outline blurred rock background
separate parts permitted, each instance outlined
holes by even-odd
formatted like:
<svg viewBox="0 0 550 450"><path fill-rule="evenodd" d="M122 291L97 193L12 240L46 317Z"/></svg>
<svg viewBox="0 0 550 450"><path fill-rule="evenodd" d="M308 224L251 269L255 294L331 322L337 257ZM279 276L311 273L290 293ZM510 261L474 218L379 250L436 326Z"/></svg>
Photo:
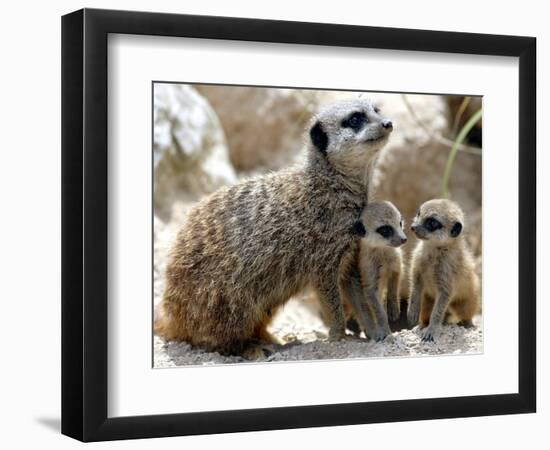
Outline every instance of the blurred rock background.
<svg viewBox="0 0 550 450"><path fill-rule="evenodd" d="M418 206L424 201L442 196L442 178L452 145L459 131L473 113L481 108L481 98L454 96L393 94L201 85L166 84L158 83L154 85L154 175L155 303L159 302L163 284L162 277L168 249L190 206L221 186L234 183L243 177L274 170L296 163L303 157L308 125L312 115L325 105L344 99L361 95L371 99L394 124L394 131L389 142L380 155L371 197L393 201L410 224ZM456 155L448 184L450 197L459 203L465 211L467 220L465 229L481 275L481 242L482 169L481 146L481 121L471 131ZM312 341L327 332L321 321L310 320L309 327L296 324L307 315L317 315L317 307L312 294L304 293L300 299L292 299L274 320L272 331L287 342L293 340ZM408 233L410 238L404 249L407 258L415 244L415 238ZM402 298L408 297L408 282L402 283Z"/></svg>

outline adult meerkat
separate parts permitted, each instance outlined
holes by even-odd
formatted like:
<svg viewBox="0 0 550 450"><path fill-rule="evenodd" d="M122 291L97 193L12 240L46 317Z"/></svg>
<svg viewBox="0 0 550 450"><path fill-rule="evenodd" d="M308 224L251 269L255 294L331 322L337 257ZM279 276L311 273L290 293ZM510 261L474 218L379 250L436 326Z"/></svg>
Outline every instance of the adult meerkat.
<svg viewBox="0 0 550 450"><path fill-rule="evenodd" d="M345 324L340 292L348 277L348 268L354 260L359 242L365 230L358 220L366 202L371 174L379 151L385 144L393 128L391 121L381 116L378 110L366 99L358 99L336 104L320 112L314 119L310 128L307 158L304 165L244 181L236 185L218 190L192 208L173 246L166 271L166 285L155 326L156 333L168 340L183 340L210 350L234 354L242 353L251 341L265 335L265 323L270 320L270 312L308 285L316 288L328 319L330 340L345 337Z"/></svg>
<svg viewBox="0 0 550 450"><path fill-rule="evenodd" d="M418 324L423 328L421 336L423 341L433 341L437 338L446 314L454 316L458 323L467 327L472 326L472 318L478 312L480 303L479 282L472 256L463 238L464 213L457 203L445 199L434 199L421 205L411 226L412 230L420 240L412 255L412 292L407 315L410 327Z"/></svg>
<svg viewBox="0 0 550 450"><path fill-rule="evenodd" d="M402 270L402 255L399 247L408 241L403 230L403 218L398 209L390 201L380 201L367 204L361 216L361 221L369 232L361 240L358 259L358 264L365 303L370 311L359 316L367 319L367 323L361 324L369 337L378 340L382 340L391 333L388 318L393 322L399 319L400 313L399 287Z"/></svg>

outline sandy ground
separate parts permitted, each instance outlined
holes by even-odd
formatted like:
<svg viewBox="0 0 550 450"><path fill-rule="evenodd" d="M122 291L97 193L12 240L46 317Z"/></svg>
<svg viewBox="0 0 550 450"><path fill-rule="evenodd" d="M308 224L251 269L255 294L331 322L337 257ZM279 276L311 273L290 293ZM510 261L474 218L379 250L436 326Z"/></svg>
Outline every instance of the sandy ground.
<svg viewBox="0 0 550 450"><path fill-rule="evenodd" d="M327 329L319 317L316 303L307 294L301 298L292 298L275 316L270 327L269 331L286 344L277 348L271 355L258 358L257 362L329 359L394 357L453 354L474 354L483 352L482 318L478 316L474 320L475 327L468 329L454 325L446 325L436 343L421 343L418 329L405 329L403 320L391 328L395 330L390 338L381 343L373 342L364 338L351 336L338 342L328 342L327 337ZM154 366L160 368L191 365L209 365L250 362L238 356L225 356L191 347L188 343L166 342L155 335L154 340ZM154 278L155 306L160 301L163 285L163 273L166 260L167 249L176 233L178 220L174 217L171 222L165 223L155 219L155 255Z"/></svg>
<svg viewBox="0 0 550 450"><path fill-rule="evenodd" d="M279 338L283 338L288 344L280 347L276 352L268 356L258 358L257 362L282 361L297 361L327 359L395 357L430 355L482 353L483 337L480 317L475 318L475 328L467 329L454 325L445 326L444 331L436 343L422 343L417 329L410 330L404 329L394 332L389 340L379 343L359 337L352 337L336 342L326 341L326 328L317 324L318 318L312 315L296 300L291 300L283 312L276 319L272 330ZM225 356L195 348L186 343L166 342L155 336L154 346L155 356L155 367L159 368L192 365L209 365L246 362L251 362L237 356ZM299 323L291 320L297 316L303 317Z"/></svg>

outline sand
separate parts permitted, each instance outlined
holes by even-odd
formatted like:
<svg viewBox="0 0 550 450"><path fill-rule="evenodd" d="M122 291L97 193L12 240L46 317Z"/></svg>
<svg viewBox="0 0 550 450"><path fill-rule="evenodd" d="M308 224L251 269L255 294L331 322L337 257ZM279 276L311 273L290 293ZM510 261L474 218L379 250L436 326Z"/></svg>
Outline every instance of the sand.
<svg viewBox="0 0 550 450"><path fill-rule="evenodd" d="M466 354L482 353L483 345L483 334L480 325L481 321L479 316L475 319L476 327L467 329L454 325L445 326L442 334L436 343L422 343L417 329L394 332L388 340L380 343L371 341L361 337L352 337L336 342L330 342L326 339L326 335L314 329L309 329L306 322L290 325L286 331L293 336L302 333L315 340L294 340L271 355L258 358L254 362L238 356L225 356L195 348L186 343L170 342L165 342L160 338L155 336L154 346L155 354L155 367L159 368L194 365L212 365L234 363L253 362L264 363L274 361L297 361L358 358L403 357L431 355Z"/></svg>
<svg viewBox="0 0 550 450"><path fill-rule="evenodd" d="M477 316L474 320L474 327L468 329L455 325L445 325L441 334L435 343L421 343L418 327L406 330L403 316L401 323L392 326L393 334L383 342L373 342L363 337L351 336L336 342L329 342L327 338L327 329L319 316L317 303L311 294L305 293L302 296L290 299L287 303L275 316L268 330L286 345L277 347L274 353L260 357L253 362L264 363L275 361L302 361L324 359L370 358L483 353L482 316ZM154 335L154 367L160 368L195 365L213 365L233 363L250 363L251 361L238 356L225 356L193 347L187 343L175 342L166 342ZM155 239L154 296L155 305L159 303L164 285L163 273L166 262L167 250L177 231L178 218L174 217L172 221L166 223L155 219ZM180 210L183 214L186 208Z"/></svg>

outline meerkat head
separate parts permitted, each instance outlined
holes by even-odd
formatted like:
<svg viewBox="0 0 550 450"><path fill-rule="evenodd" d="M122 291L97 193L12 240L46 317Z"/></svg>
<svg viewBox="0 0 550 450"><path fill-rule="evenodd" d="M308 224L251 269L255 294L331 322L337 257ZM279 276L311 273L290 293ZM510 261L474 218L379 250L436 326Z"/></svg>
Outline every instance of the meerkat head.
<svg viewBox="0 0 550 450"><path fill-rule="evenodd" d="M379 202L370 202L364 209L361 216L361 221L368 232L363 238L365 243L370 246L375 247L387 246L398 247L406 243L407 239L403 230L404 223L402 215L396 207L389 201L381 201Z"/></svg>
<svg viewBox="0 0 550 450"><path fill-rule="evenodd" d="M375 158L387 141L389 136L393 129L393 125L390 120L382 116L380 110L367 99L356 99L334 104L321 111L314 119L309 134L314 151L319 152L326 157L333 166L345 172L349 168L363 167Z"/></svg>
<svg viewBox="0 0 550 450"><path fill-rule="evenodd" d="M415 233L418 238L424 240L437 244L447 245L455 241L462 233L464 221L464 214L459 205L452 201L445 199L435 199L423 203L418 210L410 229Z"/></svg>

